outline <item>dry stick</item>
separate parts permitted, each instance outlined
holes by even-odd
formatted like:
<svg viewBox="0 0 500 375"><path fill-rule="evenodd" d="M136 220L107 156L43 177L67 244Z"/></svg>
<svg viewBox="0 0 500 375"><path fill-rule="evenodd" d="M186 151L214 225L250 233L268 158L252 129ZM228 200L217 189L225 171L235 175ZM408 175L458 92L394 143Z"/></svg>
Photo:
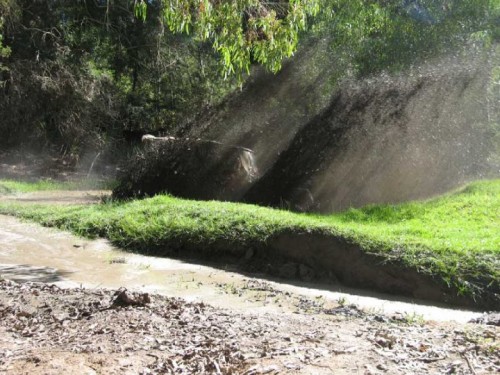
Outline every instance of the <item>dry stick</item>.
<svg viewBox="0 0 500 375"><path fill-rule="evenodd" d="M212 359L212 363L213 363L215 367L217 372L216 373L216 374L220 375L218 374L222 374L219 366L216 360L214 359Z"/></svg>
<svg viewBox="0 0 500 375"><path fill-rule="evenodd" d="M477 374L468 357L465 352L462 352L461 355L463 356L467 363L470 370L473 375L477 375Z"/></svg>

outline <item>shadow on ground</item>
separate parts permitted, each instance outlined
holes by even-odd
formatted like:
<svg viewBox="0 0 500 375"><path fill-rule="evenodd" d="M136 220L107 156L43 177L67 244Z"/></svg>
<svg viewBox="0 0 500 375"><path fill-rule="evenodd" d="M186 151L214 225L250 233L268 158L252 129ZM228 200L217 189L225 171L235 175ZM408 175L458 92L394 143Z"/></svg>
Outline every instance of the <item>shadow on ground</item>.
<svg viewBox="0 0 500 375"><path fill-rule="evenodd" d="M55 282L63 281L64 277L70 273L47 267L38 267L27 265L0 265L0 278L5 278L19 283L32 282L52 283Z"/></svg>

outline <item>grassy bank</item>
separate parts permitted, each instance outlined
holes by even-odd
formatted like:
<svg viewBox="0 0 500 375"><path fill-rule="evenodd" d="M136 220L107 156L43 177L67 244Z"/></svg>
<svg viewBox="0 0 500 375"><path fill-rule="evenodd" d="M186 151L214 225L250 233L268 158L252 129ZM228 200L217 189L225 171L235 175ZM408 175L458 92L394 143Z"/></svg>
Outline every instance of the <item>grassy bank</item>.
<svg viewBox="0 0 500 375"><path fill-rule="evenodd" d="M113 202L92 206L63 206L29 205L6 202L0 203L0 213L14 215L39 222L45 225L68 229L81 235L92 237L99 236L108 238L120 247L146 252L179 251L195 249L209 254L214 251L234 251L250 247L265 249L270 239L281 233L316 233L343 238L359 246L363 251L379 255L390 261L434 276L448 285L456 288L460 293L478 298L486 293L491 295L500 292L500 180L476 182L449 194L423 202L413 202L397 205L377 205L330 215L308 215L236 203L191 201L164 196L129 202ZM26 191L26 186L0 182L0 193L5 185L11 191Z"/></svg>

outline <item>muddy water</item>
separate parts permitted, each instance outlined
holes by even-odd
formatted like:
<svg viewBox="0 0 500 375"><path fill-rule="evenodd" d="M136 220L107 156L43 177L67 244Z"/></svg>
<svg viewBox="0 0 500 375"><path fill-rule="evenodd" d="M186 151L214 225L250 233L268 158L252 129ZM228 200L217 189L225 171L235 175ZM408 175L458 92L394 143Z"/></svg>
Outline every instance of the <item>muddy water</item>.
<svg viewBox="0 0 500 375"><path fill-rule="evenodd" d="M302 296L321 301L327 305L336 305L339 301L356 304L363 309L387 314L400 313L440 321L452 320L465 322L479 315L479 313L429 306L408 301L396 301L387 295L362 295L361 292L344 288L321 288L316 284L291 284L245 276L229 270L164 258L152 257L123 252L113 247L105 240L88 240L79 238L70 234L22 222L14 218L0 215L0 273L2 277L20 281L35 281L56 283L62 286L72 286L81 285L88 288L103 287L123 287L175 296L194 301L202 301L217 306L240 310L251 309L255 311L295 311L297 302ZM256 288L244 288L249 283L264 282L281 293L267 293Z"/></svg>

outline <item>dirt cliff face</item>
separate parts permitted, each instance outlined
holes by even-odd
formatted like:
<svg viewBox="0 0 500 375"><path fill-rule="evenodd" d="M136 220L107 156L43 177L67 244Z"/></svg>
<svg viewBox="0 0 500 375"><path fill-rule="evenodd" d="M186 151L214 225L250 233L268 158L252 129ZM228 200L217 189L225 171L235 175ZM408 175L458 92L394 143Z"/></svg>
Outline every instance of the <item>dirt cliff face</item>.
<svg viewBox="0 0 500 375"><path fill-rule="evenodd" d="M346 82L336 89L328 105L322 112L299 129L288 146L279 151L279 156L244 197L245 201L276 206L287 206L296 210L326 212L373 203L388 203L427 197L443 192L469 180L485 177L495 172L489 160L493 149L492 138L494 131L490 118L492 110L488 105L487 93L490 77L483 60L451 61L407 72L398 76L383 76L367 80Z"/></svg>

